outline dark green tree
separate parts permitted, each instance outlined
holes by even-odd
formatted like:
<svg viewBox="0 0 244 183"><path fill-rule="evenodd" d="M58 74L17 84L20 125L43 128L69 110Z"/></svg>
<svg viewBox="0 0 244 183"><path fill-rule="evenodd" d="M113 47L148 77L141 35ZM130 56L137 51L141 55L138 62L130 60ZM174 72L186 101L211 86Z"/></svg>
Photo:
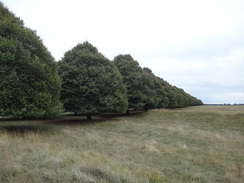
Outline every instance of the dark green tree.
<svg viewBox="0 0 244 183"><path fill-rule="evenodd" d="M146 78L143 80L147 80L147 81L144 86L147 86L149 89L144 90L149 92L146 92L147 97L149 98L147 104L146 103L146 108L166 108L168 104L168 100L165 89L164 90L163 86L160 81L160 78L156 77L153 73L149 68L143 68L143 78Z"/></svg>
<svg viewBox="0 0 244 183"><path fill-rule="evenodd" d="M139 110L144 109L146 110L152 108L178 108L193 105L201 105L202 102L188 94L184 90L171 85L166 81L161 78L155 76L152 71L148 68L141 68L138 62L133 59L130 55L119 55L114 58L114 62L123 77L123 81L127 89L128 94L129 109Z"/></svg>
<svg viewBox="0 0 244 183"><path fill-rule="evenodd" d="M114 58L114 64L116 65L120 72L123 78L123 82L125 85L127 89L128 101L129 104L127 112L128 113L130 109L136 110L140 110L145 108L147 100L147 97L145 93L145 87L144 85L145 81L143 81L143 73L142 69L139 65L139 63L133 59L130 55L119 55Z"/></svg>
<svg viewBox="0 0 244 183"><path fill-rule="evenodd" d="M57 66L53 58L34 31L25 27L24 26L23 22L12 13L0 2L0 116L25 117L37 118L55 115L61 111L61 104L59 101L61 82L57 72Z"/></svg>
<svg viewBox="0 0 244 183"><path fill-rule="evenodd" d="M145 100L145 104L144 108L146 112L149 109L154 108L156 107L158 102L157 99L157 93L155 84L155 78L152 72L149 68L143 68L142 71L142 81L143 83L142 88L142 92L144 96Z"/></svg>
<svg viewBox="0 0 244 183"><path fill-rule="evenodd" d="M201 105L203 104L201 100L199 100L196 98L192 96L187 93L182 89L175 86L173 86L166 81L161 78L158 78L158 79L161 84L161 85L165 91L168 99L168 103L167 108L178 108L195 105Z"/></svg>
<svg viewBox="0 0 244 183"><path fill-rule="evenodd" d="M143 109L147 110L153 108L157 108L166 107L168 102L168 99L164 90L161 84L157 78L152 72L149 68L143 68L143 69L140 67L138 62L133 59L130 55L118 55L118 56L114 58L114 62L123 77L123 81L127 88L128 96L129 107L128 112L133 109L134 110L139 110Z"/></svg>
<svg viewBox="0 0 244 183"><path fill-rule="evenodd" d="M155 77L156 81L155 86L156 88L155 89L157 93L157 103L156 108L166 108L168 106L169 100L167 96L167 94L165 88L164 89L162 82L160 81L165 81L160 78L156 76Z"/></svg>
<svg viewBox="0 0 244 183"><path fill-rule="evenodd" d="M63 82L62 81L61 99L64 105L65 110L70 112L81 113L87 115L88 120L91 119L91 116L98 113L111 112L122 112L126 110L128 105L126 88L123 84L121 75L115 65L101 54L97 49L88 42L84 42L83 44L79 44L73 48L69 51L65 53L64 57L59 63L58 70Z"/></svg>

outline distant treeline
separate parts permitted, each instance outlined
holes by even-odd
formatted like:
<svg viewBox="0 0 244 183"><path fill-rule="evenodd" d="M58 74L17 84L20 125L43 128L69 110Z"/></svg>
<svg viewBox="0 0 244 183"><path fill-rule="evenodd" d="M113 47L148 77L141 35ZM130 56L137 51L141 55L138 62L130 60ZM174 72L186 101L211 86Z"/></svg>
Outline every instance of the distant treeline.
<svg viewBox="0 0 244 183"><path fill-rule="evenodd" d="M223 106L228 105L226 106L233 105L244 105L244 104L240 103L239 104L235 103L234 104L226 103L228 104L224 103L222 104L205 104L203 105L216 106L221 106L225 105Z"/></svg>
<svg viewBox="0 0 244 183"><path fill-rule="evenodd" d="M171 85L161 78L155 76L149 68L141 68L138 62L133 59L130 55L118 55L111 61L98 52L97 48L87 42L77 45L73 48L65 53L61 61L56 62L35 32L30 29L25 27L23 21L18 18L12 13L0 2L0 89L0 116L23 117L32 117L36 118L53 116L64 110L66 111L84 114L90 119L92 115L99 113L110 112L128 112L131 110L146 110L154 108L176 108L194 105L199 105L204 104L200 100L186 93L184 90Z"/></svg>

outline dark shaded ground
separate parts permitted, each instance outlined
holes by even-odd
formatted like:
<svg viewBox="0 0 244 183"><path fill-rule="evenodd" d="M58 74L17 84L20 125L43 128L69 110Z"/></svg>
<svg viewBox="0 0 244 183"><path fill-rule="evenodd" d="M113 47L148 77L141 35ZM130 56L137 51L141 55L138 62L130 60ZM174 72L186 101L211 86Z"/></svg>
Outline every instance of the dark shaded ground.
<svg viewBox="0 0 244 183"><path fill-rule="evenodd" d="M133 111L129 113L131 114L116 114L118 113L101 114L92 116L92 120L88 122L86 116L82 115L67 114L63 114L55 118L48 119L34 120L29 119L23 120L12 118L4 118L0 119L0 133L4 132L21 135L32 132L34 133L45 132L53 132L58 129L54 127L57 125L63 126L66 125L91 125L95 123L99 123L107 121L116 121L118 117L131 117L138 116L144 113L146 111Z"/></svg>
<svg viewBox="0 0 244 183"><path fill-rule="evenodd" d="M47 132L54 132L55 130L54 128L48 125L49 126L46 126L41 124L37 124L29 123L31 124L25 123L27 124L21 124L12 123L8 124L1 124L0 127L0 133L2 132L6 132L12 134L10 133L14 134L21 135L32 132L32 133Z"/></svg>

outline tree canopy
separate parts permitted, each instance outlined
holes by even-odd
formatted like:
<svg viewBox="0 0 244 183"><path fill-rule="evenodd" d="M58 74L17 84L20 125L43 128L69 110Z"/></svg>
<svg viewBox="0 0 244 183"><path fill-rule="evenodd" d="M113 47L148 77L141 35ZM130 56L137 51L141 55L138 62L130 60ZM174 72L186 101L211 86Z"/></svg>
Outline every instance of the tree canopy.
<svg viewBox="0 0 244 183"><path fill-rule="evenodd" d="M64 105L65 110L67 111L85 114L89 117L94 114L106 112L122 112L126 110L128 105L126 88L123 84L121 75L115 65L101 54L97 49L88 42L84 42L83 44L79 44L70 50L66 52L63 58L59 63L58 70L63 82L62 81L61 99Z"/></svg>
<svg viewBox="0 0 244 183"><path fill-rule="evenodd" d="M0 116L23 117L29 117L33 118L46 117L57 114L61 111L62 105L66 111L85 114L89 118L94 114L109 112L127 112L132 109L136 110L156 108L175 108L193 105L201 105L202 101L190 95L180 88L173 86L163 79L154 75L152 71L148 68L142 68L137 61L132 58L129 54L116 56L112 62L98 52L97 48L87 42L77 45L73 48L65 53L63 58L57 64L51 54L43 44L36 32L24 26L23 21L12 13L0 2Z"/></svg>
<svg viewBox="0 0 244 183"><path fill-rule="evenodd" d="M114 58L114 62L123 77L123 81L127 89L128 101L129 105L129 109L133 109L136 110L140 109L161 108L174 108L183 107L191 105L201 105L202 103L201 101L193 97L185 92L184 90L171 85L167 82L160 78L155 76L152 71L148 68L140 68L139 63L132 58L131 55L119 55Z"/></svg>
<svg viewBox="0 0 244 183"><path fill-rule="evenodd" d="M203 104L201 100L199 100L196 98L187 93L182 89L175 86L173 86L163 79L158 77L157 79L161 84L166 93L166 95L168 99L168 104L166 108L179 108L189 106L197 105L201 105Z"/></svg>
<svg viewBox="0 0 244 183"><path fill-rule="evenodd" d="M145 94L145 90L143 82L143 72L141 67L140 67L138 62L133 59L130 55L118 55L118 56L114 58L114 64L116 65L120 72L123 77L123 82L127 89L127 91L129 107L128 109L133 109L135 110L142 109L146 106L147 97Z"/></svg>
<svg viewBox="0 0 244 183"><path fill-rule="evenodd" d="M57 72L57 66L52 56L35 32L24 26L23 21L18 18L12 13L0 2L0 89L0 116L25 117L37 118L50 116L59 113L61 109L61 104L59 101L61 82Z"/></svg>

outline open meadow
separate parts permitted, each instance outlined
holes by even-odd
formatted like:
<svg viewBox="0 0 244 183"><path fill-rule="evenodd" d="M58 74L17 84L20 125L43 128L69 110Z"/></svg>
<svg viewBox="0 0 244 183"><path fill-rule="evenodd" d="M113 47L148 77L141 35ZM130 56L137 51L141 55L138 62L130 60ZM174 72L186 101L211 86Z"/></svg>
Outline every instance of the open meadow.
<svg viewBox="0 0 244 183"><path fill-rule="evenodd" d="M107 114L93 117L93 121L87 122L85 117L64 115L50 120L26 120L0 119L0 183L16 182L27 183L57 182L62 183L82 182L87 183L151 183L172 182L176 183L185 182L220 182L233 183L244 182L244 106L198 106L172 110L160 109L151 110L145 113L137 113L129 115L117 115Z"/></svg>

